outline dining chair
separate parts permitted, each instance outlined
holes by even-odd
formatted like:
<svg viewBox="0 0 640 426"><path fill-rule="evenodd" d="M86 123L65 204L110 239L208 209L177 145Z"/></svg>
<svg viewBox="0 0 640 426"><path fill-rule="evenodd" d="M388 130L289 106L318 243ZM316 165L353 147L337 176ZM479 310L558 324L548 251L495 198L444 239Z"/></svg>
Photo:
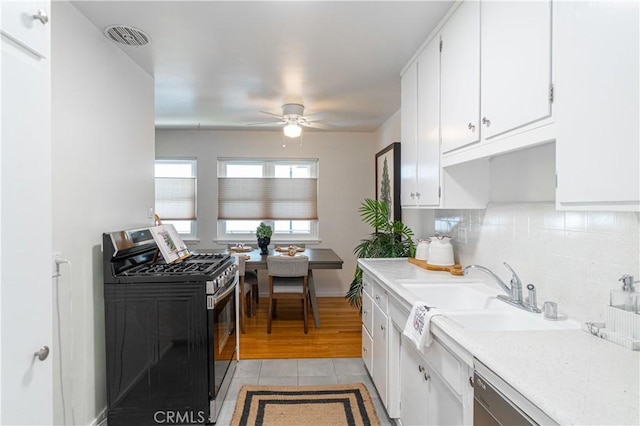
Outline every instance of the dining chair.
<svg viewBox="0 0 640 426"><path fill-rule="evenodd" d="M256 315L257 306L259 302L258 274L257 270L247 270L246 275L245 282L250 283L251 287L251 315ZM228 252L235 255L243 252L236 252L232 249L237 247L239 243L228 243L227 248ZM255 245L248 244L246 247L250 247L253 251L257 249Z"/></svg>
<svg viewBox="0 0 640 426"><path fill-rule="evenodd" d="M269 277L269 304L267 328L267 334L271 333L272 316L274 316L278 299L301 299L303 307L304 333L308 335L308 306L309 302L308 281L309 259L307 256L299 255L295 256L281 255L267 256L267 269Z"/></svg>
<svg viewBox="0 0 640 426"><path fill-rule="evenodd" d="M239 306L240 328L242 333L245 333L245 315L250 318L255 312L255 307L253 301L253 297L254 287L257 291L258 282L257 281L257 275L252 271L246 271L245 265L246 263L245 255L241 253L233 255L236 256L238 261L239 287L240 300L238 304Z"/></svg>

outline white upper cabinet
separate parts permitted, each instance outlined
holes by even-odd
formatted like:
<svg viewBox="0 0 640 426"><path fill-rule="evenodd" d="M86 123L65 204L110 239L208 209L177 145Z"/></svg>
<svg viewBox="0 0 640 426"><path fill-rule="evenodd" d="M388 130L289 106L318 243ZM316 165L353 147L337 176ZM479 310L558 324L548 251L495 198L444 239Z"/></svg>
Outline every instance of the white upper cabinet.
<svg viewBox="0 0 640 426"><path fill-rule="evenodd" d="M402 76L401 87L401 102L402 106L401 119L402 145L401 156L402 160L401 181L401 202L403 207L439 206L440 171L439 167L440 153L439 119L440 115L439 96L440 63L439 59L439 41L437 37L428 44L415 62L410 65Z"/></svg>
<svg viewBox="0 0 640 426"><path fill-rule="evenodd" d="M49 56L50 49L49 28L49 23L50 5L48 1L7 1L3 0L0 32L7 38L36 57L45 58Z"/></svg>
<svg viewBox="0 0 640 426"><path fill-rule="evenodd" d="M408 206L415 206L416 202L417 183L416 179L417 161L417 136L418 102L417 98L418 88L418 66L417 61L409 66L402 76L401 83L401 204L403 207Z"/></svg>
<svg viewBox="0 0 640 426"><path fill-rule="evenodd" d="M481 115L482 135L485 140L551 116L550 88L551 84L551 5L549 1L530 1L500 2L489 1L480 3L481 15Z"/></svg>
<svg viewBox="0 0 640 426"><path fill-rule="evenodd" d="M439 165L440 155L440 98L439 94L440 80L440 60L439 43L436 36L426 47L418 59L418 90L417 165L416 177L419 194L417 201L417 206L437 206L440 201L439 189L440 185L440 169Z"/></svg>
<svg viewBox="0 0 640 426"><path fill-rule="evenodd" d="M556 153L557 181L556 204L561 209L640 211L640 172L639 43L639 2L558 2L555 7L556 31L556 83L557 93L556 113L557 126Z"/></svg>
<svg viewBox="0 0 640 426"><path fill-rule="evenodd" d="M509 152L552 141L555 136L552 124L552 17L550 1L465 1L455 10L442 28L441 107L442 168Z"/></svg>
<svg viewBox="0 0 640 426"><path fill-rule="evenodd" d="M479 124L480 104L480 3L475 1L463 2L446 23L441 32L442 47L441 58L441 126L442 151L443 153L480 141L480 128Z"/></svg>

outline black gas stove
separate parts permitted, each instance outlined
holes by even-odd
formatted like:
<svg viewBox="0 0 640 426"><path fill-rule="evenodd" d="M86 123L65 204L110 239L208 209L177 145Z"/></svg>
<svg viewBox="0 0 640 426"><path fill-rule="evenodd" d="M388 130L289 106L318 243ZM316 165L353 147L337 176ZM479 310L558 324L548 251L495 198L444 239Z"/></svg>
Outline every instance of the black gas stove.
<svg viewBox="0 0 640 426"><path fill-rule="evenodd" d="M235 271L234 263L230 256L226 254L210 252L204 253L193 253L178 262L168 264L162 259L157 246L149 229L128 230L108 233L103 234L103 247L104 275L105 283L126 283L200 281L216 281L215 289L225 286ZM216 280L221 275L225 275L226 280Z"/></svg>
<svg viewBox="0 0 640 426"><path fill-rule="evenodd" d="M108 420L109 426L128 425L156 425L160 423L170 423L169 419L179 419L181 424L214 423L234 372L236 363L236 307L237 261L228 255L215 252L192 254L174 263L166 263L160 253L149 228L103 233L104 287L105 310Z"/></svg>

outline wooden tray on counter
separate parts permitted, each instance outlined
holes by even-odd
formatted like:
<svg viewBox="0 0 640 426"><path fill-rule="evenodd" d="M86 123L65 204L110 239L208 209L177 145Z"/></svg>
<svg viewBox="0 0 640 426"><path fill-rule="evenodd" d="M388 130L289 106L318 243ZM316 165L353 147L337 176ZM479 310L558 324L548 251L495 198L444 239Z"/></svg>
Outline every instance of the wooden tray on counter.
<svg viewBox="0 0 640 426"><path fill-rule="evenodd" d="M461 264L455 264L450 266L446 266L432 265L425 261L424 261L409 257L408 259L409 263L411 263L422 268L432 271L440 271L449 272L451 275L462 276L464 275Z"/></svg>

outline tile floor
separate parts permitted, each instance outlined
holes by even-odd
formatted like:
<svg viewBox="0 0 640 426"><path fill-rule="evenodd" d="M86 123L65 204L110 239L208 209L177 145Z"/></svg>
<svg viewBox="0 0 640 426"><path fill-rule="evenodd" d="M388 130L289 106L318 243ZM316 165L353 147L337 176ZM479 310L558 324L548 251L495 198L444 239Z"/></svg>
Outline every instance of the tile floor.
<svg viewBox="0 0 640 426"><path fill-rule="evenodd" d="M390 426L396 423L389 419L363 363L360 358L338 358L328 359L317 359L258 360L242 360L238 362L236 371L223 405L216 426L228 426L233 415L238 392L243 384L285 385L310 385L341 384L361 382L366 385L373 400L376 412L383 426Z"/></svg>

